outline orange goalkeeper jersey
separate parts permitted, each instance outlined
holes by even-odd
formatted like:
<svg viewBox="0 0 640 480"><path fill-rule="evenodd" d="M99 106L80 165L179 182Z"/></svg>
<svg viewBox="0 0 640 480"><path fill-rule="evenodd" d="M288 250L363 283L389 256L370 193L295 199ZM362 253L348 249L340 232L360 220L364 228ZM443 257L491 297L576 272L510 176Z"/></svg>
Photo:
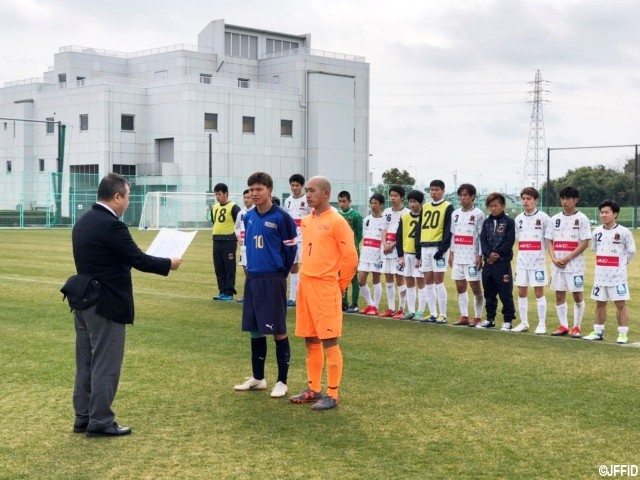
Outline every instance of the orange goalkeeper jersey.
<svg viewBox="0 0 640 480"><path fill-rule="evenodd" d="M305 276L322 279L338 278L341 290L346 290L355 274L358 262L358 257L354 241L354 234L346 220L338 213L334 209L330 209L318 215L314 212L302 218L301 227L302 234L301 271Z"/></svg>

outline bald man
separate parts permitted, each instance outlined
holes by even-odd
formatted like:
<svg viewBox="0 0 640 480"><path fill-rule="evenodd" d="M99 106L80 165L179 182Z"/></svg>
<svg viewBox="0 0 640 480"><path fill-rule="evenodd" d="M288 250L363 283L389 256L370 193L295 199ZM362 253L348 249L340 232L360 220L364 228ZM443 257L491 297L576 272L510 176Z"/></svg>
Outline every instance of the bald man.
<svg viewBox="0 0 640 480"><path fill-rule="evenodd" d="M301 222L302 237L300 282L296 305L297 320L295 334L305 338L307 353L306 362L309 386L304 392L289 398L292 403L313 403L312 410L326 410L334 408L338 405L338 392L342 374L343 362L338 340L342 332L342 298L356 272L358 257L354 241L354 234L346 220L330 206L331 186L329 180L321 175L309 179L306 188L306 196L309 207L314 208L311 214L303 218ZM322 394L321 380L325 355L327 368L327 395Z"/></svg>

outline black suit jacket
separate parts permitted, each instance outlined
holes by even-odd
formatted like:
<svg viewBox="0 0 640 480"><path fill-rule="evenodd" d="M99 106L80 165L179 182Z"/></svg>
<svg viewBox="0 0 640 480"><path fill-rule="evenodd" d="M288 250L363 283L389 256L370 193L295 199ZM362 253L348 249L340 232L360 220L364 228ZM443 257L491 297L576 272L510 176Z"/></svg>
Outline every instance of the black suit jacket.
<svg viewBox="0 0 640 480"><path fill-rule="evenodd" d="M134 323L134 306L131 273L131 267L146 272L168 275L171 265L171 259L148 256L140 250L132 238L126 225L111 212L99 204L94 204L91 210L81 217L74 226L72 233L73 254L77 272L94 278L101 283L100 293L96 307L96 313L112 321L125 324Z"/></svg>

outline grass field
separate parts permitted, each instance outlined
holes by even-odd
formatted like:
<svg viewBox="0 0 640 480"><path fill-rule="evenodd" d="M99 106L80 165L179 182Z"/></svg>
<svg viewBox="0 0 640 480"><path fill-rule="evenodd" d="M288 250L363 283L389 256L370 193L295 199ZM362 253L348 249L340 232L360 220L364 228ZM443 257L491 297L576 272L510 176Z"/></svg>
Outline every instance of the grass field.
<svg viewBox="0 0 640 480"><path fill-rule="evenodd" d="M239 330L241 305L211 301L215 291L212 271L210 234L200 231L184 258L183 266L167 278L134 272L137 323L129 329L121 382L114 406L120 423L133 427L133 436L115 439L92 439L71 432L74 417L71 402L74 371L74 337L72 317L58 290L73 270L69 231L0 231L0 241L5 252L0 273L1 305L0 314L0 479L58 478L62 479L161 478L303 478L310 479L467 478L552 479L597 478L600 464L640 464L640 438L638 366L640 359L637 297L640 293L639 259L632 264L630 341L637 344L624 347L615 344L615 318L610 314L604 341L596 344L578 340L350 316L346 316L342 343L345 365L339 408L326 412L312 412L309 407L269 398L268 392L235 393L231 387L250 374L249 338ZM303 341L294 337L289 385L293 394L306 387ZM275 379L275 348L270 340L267 373L270 389ZM141 247L149 245L155 232L132 232ZM548 330L557 326L553 299L549 293ZM583 330L591 330L594 303L588 300ZM448 279L450 319L457 309L452 283ZM292 311L289 322L292 332L295 317Z"/></svg>

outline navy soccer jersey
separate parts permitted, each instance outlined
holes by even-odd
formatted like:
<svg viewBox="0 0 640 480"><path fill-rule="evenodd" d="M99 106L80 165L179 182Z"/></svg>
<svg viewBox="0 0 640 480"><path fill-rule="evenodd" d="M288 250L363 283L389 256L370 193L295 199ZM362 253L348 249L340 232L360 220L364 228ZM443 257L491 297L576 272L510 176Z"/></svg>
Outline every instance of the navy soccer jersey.
<svg viewBox="0 0 640 480"><path fill-rule="evenodd" d="M295 259L297 247L296 242L297 232L295 223L291 216L282 208L274 204L270 210L264 213L259 213L257 208L253 208L246 213L243 220L245 227L245 241L247 260L247 272L251 274L281 272L287 275Z"/></svg>

